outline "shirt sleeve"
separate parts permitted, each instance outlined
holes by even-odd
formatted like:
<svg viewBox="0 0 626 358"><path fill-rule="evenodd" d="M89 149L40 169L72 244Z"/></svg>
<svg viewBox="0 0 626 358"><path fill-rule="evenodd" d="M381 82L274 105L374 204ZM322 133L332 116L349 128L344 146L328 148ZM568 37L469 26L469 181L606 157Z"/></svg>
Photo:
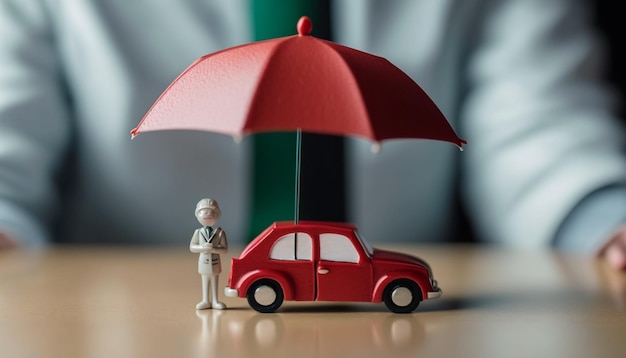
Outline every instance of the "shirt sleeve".
<svg viewBox="0 0 626 358"><path fill-rule="evenodd" d="M594 253L598 252L611 236L622 224L626 223L626 184L602 188L592 193L578 204L566 218L557 233L555 240L555 247L568 251L576 251Z"/></svg>
<svg viewBox="0 0 626 358"><path fill-rule="evenodd" d="M67 105L67 92L62 83L60 65L57 54L49 13L40 1L1 0L0 5L0 229L23 244L42 244L49 240L48 228L58 204L58 199L55 186L61 160L66 150L70 129Z"/></svg>
<svg viewBox="0 0 626 358"><path fill-rule="evenodd" d="M477 27L468 61L468 87L462 114L462 131L469 143L462 159L464 180L462 191L468 211L480 238L517 247L551 246L560 225L579 202L600 188L623 183L626 177L626 162L622 148L625 142L624 129L613 114L614 98L601 81L603 68L601 44L591 29L588 9L579 1L556 0L552 1L531 0L527 1L494 1L484 15L483 22ZM607 223L588 221L599 230ZM591 242L580 245L591 248Z"/></svg>

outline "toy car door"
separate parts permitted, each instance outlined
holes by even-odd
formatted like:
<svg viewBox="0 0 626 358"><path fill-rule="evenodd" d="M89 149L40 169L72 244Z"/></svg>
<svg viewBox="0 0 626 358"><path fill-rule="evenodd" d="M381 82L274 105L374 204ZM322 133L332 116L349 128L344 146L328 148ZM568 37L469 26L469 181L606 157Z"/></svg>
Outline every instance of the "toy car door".
<svg viewBox="0 0 626 358"><path fill-rule="evenodd" d="M295 233L291 232L282 236L276 240L271 249L269 259L275 263L269 267L277 272L281 272L295 284L294 289L294 300L299 301L309 301L314 300L315 294L315 288L314 275L311 274L314 269L314 265L312 259L312 238L308 233L302 232Z"/></svg>
<svg viewBox="0 0 626 358"><path fill-rule="evenodd" d="M319 258L316 269L317 289L317 301L353 301L370 302L372 295L372 269L369 257L365 254L360 245L357 246L356 238L336 233L321 233L319 237Z"/></svg>

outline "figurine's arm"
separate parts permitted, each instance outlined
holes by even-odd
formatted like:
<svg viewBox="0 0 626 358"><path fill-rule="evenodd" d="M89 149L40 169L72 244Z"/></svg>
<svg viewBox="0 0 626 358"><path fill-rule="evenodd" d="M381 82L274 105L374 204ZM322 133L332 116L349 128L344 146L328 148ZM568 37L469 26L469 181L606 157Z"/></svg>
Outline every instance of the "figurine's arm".
<svg viewBox="0 0 626 358"><path fill-rule="evenodd" d="M196 229L193 234L190 242L190 246L189 247L191 252L196 253L208 253L212 246L211 244L203 245L202 246L199 242L200 229Z"/></svg>
<svg viewBox="0 0 626 358"><path fill-rule="evenodd" d="M214 234L213 235L213 241L212 239L213 246L211 252L214 253L222 254L227 252L228 248L227 237L225 233L221 228L217 228Z"/></svg>

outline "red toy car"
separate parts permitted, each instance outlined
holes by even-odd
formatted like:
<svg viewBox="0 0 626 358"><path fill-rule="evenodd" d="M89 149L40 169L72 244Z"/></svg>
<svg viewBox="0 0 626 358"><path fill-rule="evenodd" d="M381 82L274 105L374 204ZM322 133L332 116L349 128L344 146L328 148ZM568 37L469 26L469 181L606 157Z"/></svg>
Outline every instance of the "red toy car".
<svg viewBox="0 0 626 358"><path fill-rule="evenodd" d="M230 297L246 297L250 306L259 312L268 313L276 311L285 300L292 301L384 302L389 310L396 313L409 313L415 310L422 300L436 298L442 294L428 264L417 257L373 248L359 236L353 224L342 223L301 221L297 224L290 222L276 222L266 229L249 244L238 258L233 258L228 284L224 293Z"/></svg>

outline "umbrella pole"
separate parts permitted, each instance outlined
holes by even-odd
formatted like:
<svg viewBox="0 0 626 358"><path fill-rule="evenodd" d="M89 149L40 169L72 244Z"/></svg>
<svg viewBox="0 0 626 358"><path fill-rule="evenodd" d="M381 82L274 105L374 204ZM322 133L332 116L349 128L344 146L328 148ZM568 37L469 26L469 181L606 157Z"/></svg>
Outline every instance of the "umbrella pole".
<svg viewBox="0 0 626 358"><path fill-rule="evenodd" d="M295 198L294 219L294 223L298 224L299 220L299 216L300 190L300 174L301 152L302 130L297 128L296 135L296 153L295 176Z"/></svg>

